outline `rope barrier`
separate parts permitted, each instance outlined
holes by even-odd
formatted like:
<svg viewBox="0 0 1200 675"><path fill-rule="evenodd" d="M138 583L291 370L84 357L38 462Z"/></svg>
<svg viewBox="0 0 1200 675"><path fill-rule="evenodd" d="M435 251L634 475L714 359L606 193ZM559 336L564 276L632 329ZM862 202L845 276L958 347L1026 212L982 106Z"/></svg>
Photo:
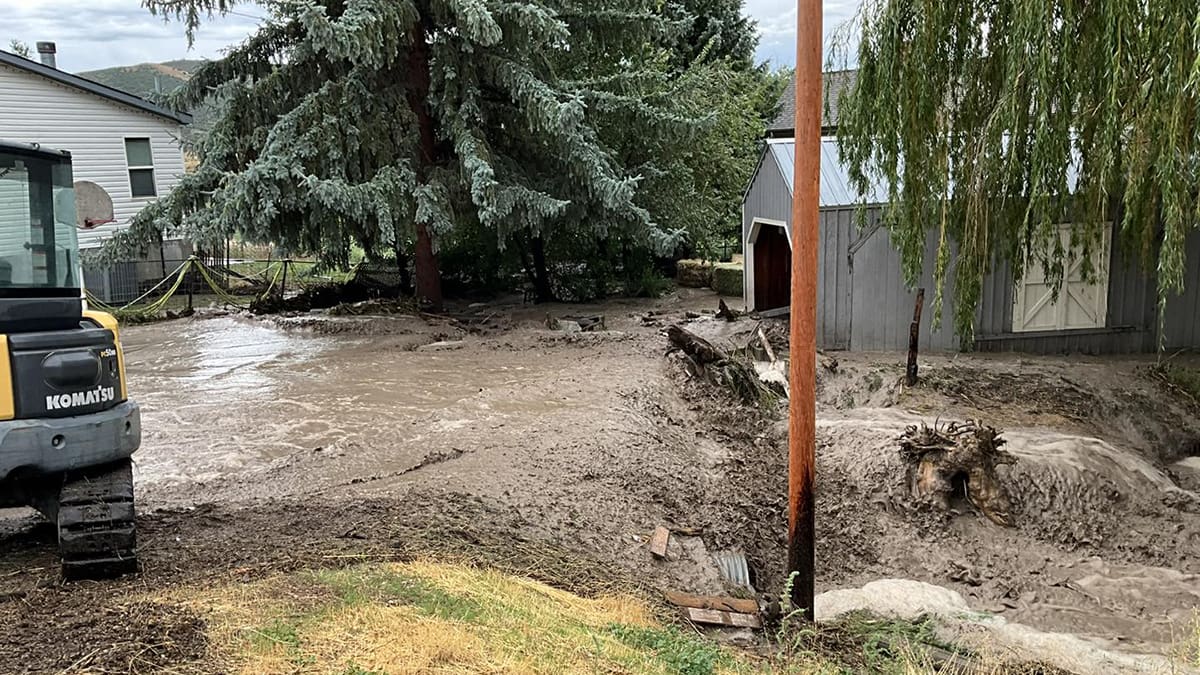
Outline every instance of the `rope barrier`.
<svg viewBox="0 0 1200 675"><path fill-rule="evenodd" d="M278 267L266 290L247 301L245 297L232 294L213 278L211 269L198 258L193 256L178 266L175 271L165 277L156 285L133 301L119 307L105 303L85 288L84 293L89 306L93 306L120 319L133 320L144 319L158 315L162 311L173 296L178 292L189 272L195 269L198 274L223 304L247 310L255 302L266 298L274 291L290 261L274 262L262 271L264 279L271 269ZM162 296L147 304L139 304L173 279L173 283Z"/></svg>

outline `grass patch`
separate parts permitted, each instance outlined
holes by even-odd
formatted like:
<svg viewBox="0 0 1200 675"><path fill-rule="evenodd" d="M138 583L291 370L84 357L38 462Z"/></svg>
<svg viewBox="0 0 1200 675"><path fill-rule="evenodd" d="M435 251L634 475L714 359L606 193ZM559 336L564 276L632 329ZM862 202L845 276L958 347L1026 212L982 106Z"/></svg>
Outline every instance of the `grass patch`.
<svg viewBox="0 0 1200 675"><path fill-rule="evenodd" d="M609 626L609 631L623 643L641 653L649 652L670 672L682 675L707 675L717 672L718 665L736 671L737 662L713 643L693 635L688 635L673 627L634 627L622 625Z"/></svg>
<svg viewBox="0 0 1200 675"><path fill-rule="evenodd" d="M793 662L805 662L820 666L823 672L838 672L909 673L916 665L927 663L931 649L954 653L953 647L940 643L931 623L881 619L865 613L851 613L835 622L827 624L786 627L779 633L783 656Z"/></svg>
<svg viewBox="0 0 1200 675"><path fill-rule="evenodd" d="M526 579L463 565L416 562L298 573L221 589L197 588L169 600L183 602L206 617L211 645L229 671L251 673L323 673L348 674L419 672L601 672L702 675L710 673L749 672L756 669L746 657L657 622L653 607L633 597L619 594L585 598Z"/></svg>
<svg viewBox="0 0 1200 675"><path fill-rule="evenodd" d="M879 619L865 614L852 614L835 623L816 626L793 623L776 632L777 644L762 643L754 653L723 646L694 631L661 623L656 608L632 596L612 592L588 599L529 579L468 565L422 561L399 564L372 564L341 569L300 572L248 583L177 591L160 601L183 604L206 620L210 649L209 662L219 664L221 672L356 675L429 672L460 673L561 673L590 672L671 675L855 673L976 673L1057 672L1052 670L1015 670L991 660L957 653L952 647L939 643L932 624Z"/></svg>
<svg viewBox="0 0 1200 675"><path fill-rule="evenodd" d="M401 570L369 567L361 567L343 570L316 572L316 580L335 590L347 606L355 607L367 605L399 603L412 606L428 616L450 621L478 621L483 614L483 607L473 600L448 593L422 578L405 574Z"/></svg>

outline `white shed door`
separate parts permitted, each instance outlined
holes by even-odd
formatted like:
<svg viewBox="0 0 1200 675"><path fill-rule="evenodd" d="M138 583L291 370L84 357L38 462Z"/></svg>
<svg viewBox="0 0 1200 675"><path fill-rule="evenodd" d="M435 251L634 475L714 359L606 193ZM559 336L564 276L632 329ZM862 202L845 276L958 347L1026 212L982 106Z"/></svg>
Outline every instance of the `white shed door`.
<svg viewBox="0 0 1200 675"><path fill-rule="evenodd" d="M1095 283L1085 283L1083 276L1084 259L1082 252L1074 251L1065 276L1064 283L1055 302L1053 288L1046 280L1040 265L1034 265L1027 273L1016 291L1013 319L1013 332L1024 332L1103 328L1107 321L1107 299L1109 283L1109 265L1111 249L1111 228L1106 228L1099 250L1092 251ZM1070 247L1070 225L1059 228L1064 248Z"/></svg>

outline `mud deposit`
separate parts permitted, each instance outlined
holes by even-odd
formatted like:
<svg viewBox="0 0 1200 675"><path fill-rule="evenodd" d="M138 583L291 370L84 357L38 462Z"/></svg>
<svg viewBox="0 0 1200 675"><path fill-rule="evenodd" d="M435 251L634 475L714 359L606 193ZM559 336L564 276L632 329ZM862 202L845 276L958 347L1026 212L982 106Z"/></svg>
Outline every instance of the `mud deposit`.
<svg viewBox="0 0 1200 675"><path fill-rule="evenodd" d="M776 594L782 579L786 453L779 409L747 409L688 375L660 331L690 311L715 308L716 297L699 293L652 301L622 301L594 307L496 306L472 310L486 320L469 323L402 315L327 318L307 316L277 322L225 316L130 328L125 334L131 393L143 404L145 437L137 459L143 575L118 582L60 585L50 531L26 512L9 512L0 526L0 672L149 671L223 672L229 666L206 646L203 615L154 599L173 587L252 579L284 571L430 554L478 560L589 594L612 587L728 592L711 554L726 549L746 552L757 589ZM1195 409L1148 376L1145 362L1097 359L926 357L923 383L912 391L900 388L900 355L829 355L821 369L818 479L819 591L901 576L958 590L972 607L1044 630L1071 632L1130 652L1168 652L1200 603L1200 470L1193 467L1200 430ZM1012 529L996 525L963 503L956 513L938 513L912 501L894 439L909 423L978 417L1001 429L1018 461L1002 478L1016 505ZM608 331L573 335L544 328L546 315L605 313ZM690 325L733 344L758 325L748 320L726 325L700 318ZM647 536L661 523L675 530L668 561L655 561L645 548Z"/></svg>

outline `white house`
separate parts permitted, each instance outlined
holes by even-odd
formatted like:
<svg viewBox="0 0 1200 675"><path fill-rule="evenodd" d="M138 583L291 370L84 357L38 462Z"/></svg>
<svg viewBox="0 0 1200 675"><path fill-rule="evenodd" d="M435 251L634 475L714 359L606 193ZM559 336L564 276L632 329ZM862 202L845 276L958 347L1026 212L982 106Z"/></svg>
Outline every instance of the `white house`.
<svg viewBox="0 0 1200 675"><path fill-rule="evenodd" d="M74 180L98 183L113 200L115 222L78 233L81 248L95 247L127 225L130 218L149 202L170 191L184 174L183 128L192 118L127 93L7 52L0 51L0 138L65 150L72 153Z"/></svg>
<svg viewBox="0 0 1200 675"><path fill-rule="evenodd" d="M94 182L106 191L114 203L114 222L78 232L80 248L94 248L129 224L129 219L148 203L169 192L184 174L183 127L191 121L190 115L174 111L141 98L54 68L53 43L38 43L43 63L0 50L0 138L68 151L72 154L74 180ZM89 286L108 297L114 282L109 274L96 285L89 274ZM126 280L120 285L136 287L139 279Z"/></svg>

